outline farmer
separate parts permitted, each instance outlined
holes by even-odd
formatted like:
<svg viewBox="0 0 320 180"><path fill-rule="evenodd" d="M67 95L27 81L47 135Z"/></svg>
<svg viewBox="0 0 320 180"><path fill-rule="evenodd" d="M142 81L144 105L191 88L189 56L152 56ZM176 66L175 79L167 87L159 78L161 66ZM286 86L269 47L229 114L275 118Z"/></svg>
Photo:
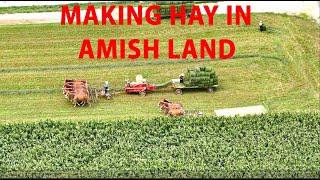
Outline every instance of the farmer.
<svg viewBox="0 0 320 180"><path fill-rule="evenodd" d="M105 83L103 87L105 92L105 95L108 94L110 89L108 88L110 88L109 85L108 81L105 81Z"/></svg>
<svg viewBox="0 0 320 180"><path fill-rule="evenodd" d="M259 23L259 28L261 32L264 31L266 31L266 27L262 22L261 20Z"/></svg>
<svg viewBox="0 0 320 180"><path fill-rule="evenodd" d="M104 93L104 95L108 100L112 98L111 94L109 93L110 89L110 87L108 81L105 81L105 83L103 87Z"/></svg>
<svg viewBox="0 0 320 180"><path fill-rule="evenodd" d="M184 81L184 74L183 73L179 75L180 83L183 83Z"/></svg>

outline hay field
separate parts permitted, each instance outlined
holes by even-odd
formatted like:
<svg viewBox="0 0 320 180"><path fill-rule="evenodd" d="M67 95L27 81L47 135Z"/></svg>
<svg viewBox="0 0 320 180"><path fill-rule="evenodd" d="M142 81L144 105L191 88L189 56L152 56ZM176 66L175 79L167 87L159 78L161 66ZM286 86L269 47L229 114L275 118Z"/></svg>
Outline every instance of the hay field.
<svg viewBox="0 0 320 180"><path fill-rule="evenodd" d="M309 19L269 13L252 14L252 26L226 26L224 15L216 15L215 20L215 26L170 26L168 20L163 20L161 26L152 26L145 24L143 28L136 26L63 26L56 24L9 25L0 26L0 76L0 115L1 123L9 122L38 121L49 119L56 120L101 120L124 119L129 117L146 118L164 116L158 109L157 104L162 98L166 98L183 103L186 109L203 111L205 115L212 115L214 109L235 107L262 104L271 112L292 111L319 111L319 35L319 26ZM194 92L187 92L180 96L175 95L173 89L166 89L156 92L150 93L146 96L119 94L111 101L102 99L91 107L75 108L63 97L61 89L65 78L76 78L87 79L90 85L98 88L102 87L104 81L108 80L111 84L112 88L121 90L124 86L124 79L134 80L136 74L141 73L150 83L162 83L174 78L186 70L204 64L213 68L219 77L220 88L215 92L211 94L204 91ZM156 61L142 59L132 63L129 59L125 61L77 59L81 43L84 38L90 38L93 42L99 38L150 39L160 39L160 59ZM236 55L233 59L225 61L215 60L196 61L191 59L183 61L174 61L166 59L167 47L167 38L174 38L176 43L175 52L182 52L184 39L191 38L196 42L200 39L216 39L227 38L233 40L236 45ZM257 24L262 19L270 30L265 33L258 32ZM47 89L50 93L27 93L38 89ZM13 93L19 90L26 93Z"/></svg>

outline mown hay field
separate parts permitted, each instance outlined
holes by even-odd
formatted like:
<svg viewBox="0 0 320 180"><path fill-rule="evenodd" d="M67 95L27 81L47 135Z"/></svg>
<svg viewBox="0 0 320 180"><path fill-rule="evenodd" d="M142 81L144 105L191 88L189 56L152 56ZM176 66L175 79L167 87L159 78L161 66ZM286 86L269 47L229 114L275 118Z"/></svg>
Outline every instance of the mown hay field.
<svg viewBox="0 0 320 180"><path fill-rule="evenodd" d="M168 20L164 20L161 26L154 27L149 25L137 26L62 26L55 24L10 25L0 26L0 148L0 177L105 177L272 177L319 177L319 130L320 126L319 95L320 76L319 67L319 25L306 18L272 14L252 14L252 26L226 26L224 15L216 15L215 26L170 26ZM150 93L144 98L137 95L117 94L112 101L101 99L90 107L74 107L63 97L62 88L65 79L87 79L92 87L101 88L106 79L110 82L111 88L122 91L125 79L133 80L137 74L142 74L150 83L163 83L190 69L204 64L214 69L219 78L220 87L213 94L202 91L185 92L182 96L175 95L173 89L164 89ZM99 38L150 39L160 39L160 60L151 60L124 61L77 59L81 43L83 38L89 38L94 41ZM228 38L236 43L236 56L229 60L191 60L173 61L167 59L167 41L170 37L176 40L175 52L181 52L183 48L183 41L189 38L195 40ZM204 112L205 116L196 118L166 118L156 105L164 98L182 103L186 110L196 110ZM267 115L227 118L212 116L214 109L263 104L269 111ZM268 31L264 33L259 32L257 25L261 19L267 25Z"/></svg>
<svg viewBox="0 0 320 180"><path fill-rule="evenodd" d="M130 26L63 26L55 24L6 25L0 27L0 76L0 115L1 123L45 120L43 119L66 120L84 120L97 119L101 120L124 119L129 117L144 118L163 116L157 106L158 101L165 98L182 103L187 110L198 110L209 116L213 114L214 109L235 107L262 104L271 112L292 111L319 111L319 62L318 58L319 26L310 20L305 18L267 13L268 14L252 14L252 26L226 26L224 15L216 15L214 26L170 26L168 20L163 20L161 26L151 26L146 24L142 27L134 25ZM123 90L125 79L134 80L136 74L142 74L150 83L162 83L174 78L178 78L179 74L200 65L205 65L213 68L218 76L220 86L218 90L211 94L204 91L185 92L182 96L175 95L173 89L164 89L160 91L151 93L146 96L120 94L115 96L113 100L109 101L102 99L91 107L75 108L63 97L61 88L65 79L87 79L90 85L100 88L107 79L110 83L113 89ZM99 38L150 39L160 39L160 60L138 60L134 62L126 61L77 59L81 43L84 38L90 38L93 42ZM184 40L189 38L197 42L201 39L218 39L227 38L233 40L236 45L236 56L232 59L223 61L219 60L185 60L173 61L167 59L167 41L170 37L175 40L175 52L182 52ZM12 94L18 90L24 92L37 89L55 90L49 93ZM263 33L259 32L257 25L260 20L264 21L268 28L268 32Z"/></svg>

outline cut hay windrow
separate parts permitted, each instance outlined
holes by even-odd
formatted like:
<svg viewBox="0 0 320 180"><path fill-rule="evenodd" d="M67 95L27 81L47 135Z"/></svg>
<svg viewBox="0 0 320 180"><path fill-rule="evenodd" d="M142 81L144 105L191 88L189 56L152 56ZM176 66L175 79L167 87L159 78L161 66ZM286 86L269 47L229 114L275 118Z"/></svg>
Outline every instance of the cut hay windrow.
<svg viewBox="0 0 320 180"><path fill-rule="evenodd" d="M62 90L59 88L53 88L51 89L32 89L16 90L0 90L0 94L23 94L38 93L54 93L59 92Z"/></svg>
<svg viewBox="0 0 320 180"><path fill-rule="evenodd" d="M0 73L24 72L41 71L61 71L79 69L83 70L88 69L102 69L110 67L117 67L138 66L153 65L174 64L183 64L188 63L193 64L197 64L198 62L191 59L186 60L182 61L175 61L163 59L160 61L146 61L148 62L142 61L132 62L128 61L122 62L103 64L91 64L87 65L87 64L74 65L54 66L30 67L12 68L0 68ZM235 55L232 59L253 58L259 57L264 58L279 60L279 58L275 56L265 56L253 54L237 54L239 55ZM209 62L213 60L209 59L205 59L201 61L204 62Z"/></svg>

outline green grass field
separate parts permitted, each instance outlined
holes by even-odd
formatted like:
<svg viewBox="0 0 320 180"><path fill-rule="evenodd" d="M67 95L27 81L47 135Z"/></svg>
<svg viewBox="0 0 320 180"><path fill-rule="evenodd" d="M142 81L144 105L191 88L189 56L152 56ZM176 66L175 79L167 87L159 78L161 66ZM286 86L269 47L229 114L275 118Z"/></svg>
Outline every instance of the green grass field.
<svg viewBox="0 0 320 180"><path fill-rule="evenodd" d="M161 26L143 25L143 28L138 26L63 26L56 24L2 25L0 31L0 177L170 177L319 177L319 134L320 118L319 101L320 75L319 52L320 30L319 26L308 18L269 14L252 14L252 26L226 26L224 15L215 15L215 26L170 26L168 20L163 20ZM141 74L151 83L162 83L174 78L188 69L202 65L211 66L219 77L220 86L213 94L202 91L190 91L178 96L169 88L150 93L144 97L119 93L110 101L103 99L89 107L75 107L62 95L62 87L65 79L87 79L91 86L100 88L107 79L115 90L122 91L126 79L134 80L137 74ZM99 38L150 39L160 39L160 60L151 60L124 61L77 59L83 38L90 38L93 42ZM167 41L170 37L175 39L175 52L181 52L183 48L183 41L190 38L197 42L201 39L217 39L228 38L236 43L236 56L229 60L187 60L175 61L167 59ZM156 105L164 98L183 103L185 110L196 110L204 112L205 117L193 118L166 118ZM263 104L269 111L268 115L227 118L212 116L215 109L254 105ZM257 25L261 19L267 25L268 31L264 33L259 32Z"/></svg>
<svg viewBox="0 0 320 180"><path fill-rule="evenodd" d="M60 120L84 120L97 119L101 120L124 119L129 117L144 118L163 116L157 106L158 101L165 98L182 103L187 110L199 110L210 116L214 109L235 107L262 104L271 112L292 111L319 111L319 59L318 54L319 26L310 20L303 18L272 14L252 14L252 26L226 26L224 15L216 15L215 20L215 26L170 26L168 20L163 20L161 26L152 26L145 24L143 28L136 26L63 26L55 24L10 25L0 26L0 76L0 96L2 100L0 104L0 113L1 123L11 122L34 121L49 119ZM74 78L87 79L90 85L100 89L106 79L110 82L113 89L123 89L125 79L134 80L135 76L140 73L151 83L162 83L174 78L187 70L203 64L214 68L219 78L220 88L215 92L210 94L204 91L194 92L186 92L181 96L175 95L172 89L164 89L157 92L150 93L145 97L123 94L116 95L113 100L109 101L102 99L91 107L75 108L63 97L61 89L66 78L70 79ZM139 60L135 62L125 61L77 59L83 38L90 38L93 42L100 38L149 39L160 39L160 60ZM224 61L218 60L197 60L174 61L166 59L167 55L167 38L175 39L175 52L182 52L184 39L191 38L196 42L200 39L214 39L228 38L234 41L236 45L236 55L233 59ZM16 90L24 91L37 89L55 90L50 93L10 94ZM262 33L258 31L257 24L261 19L268 25L268 32Z"/></svg>

